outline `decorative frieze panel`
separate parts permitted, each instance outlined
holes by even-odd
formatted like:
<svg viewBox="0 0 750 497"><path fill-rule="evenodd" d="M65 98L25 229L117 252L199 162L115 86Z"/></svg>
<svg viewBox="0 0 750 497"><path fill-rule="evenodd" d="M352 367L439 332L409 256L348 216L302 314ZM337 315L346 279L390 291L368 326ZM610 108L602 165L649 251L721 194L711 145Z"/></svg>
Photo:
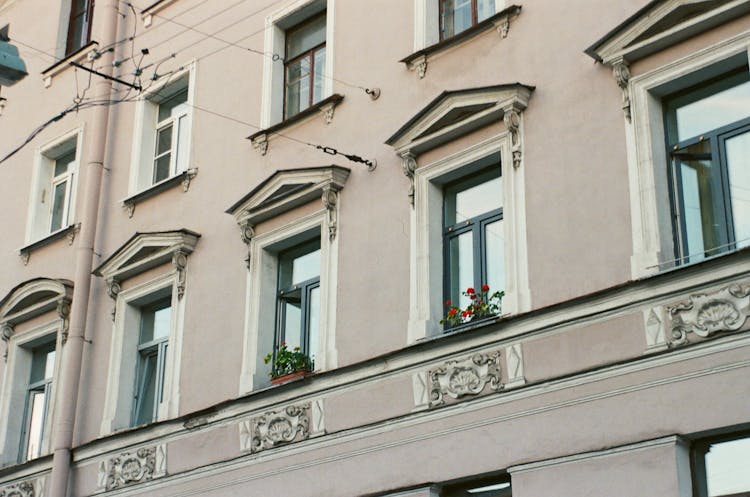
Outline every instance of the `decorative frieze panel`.
<svg viewBox="0 0 750 497"><path fill-rule="evenodd" d="M283 445L301 441L320 436L325 433L323 403L322 398L313 401L284 407L276 410L268 411L262 414L240 422L239 429L241 450L256 453Z"/></svg>
<svg viewBox="0 0 750 497"><path fill-rule="evenodd" d="M688 335L692 333L700 337L705 338L720 332L731 332L740 330L746 321L750 312L750 282L744 282L728 286L712 293L703 293L691 295L688 299L667 307L671 320L671 337L669 345L673 347L689 343Z"/></svg>
<svg viewBox="0 0 750 497"><path fill-rule="evenodd" d="M143 447L136 450L122 453L112 458L102 461L99 466L98 479L98 491L103 492L149 481L166 475L166 445Z"/></svg>
<svg viewBox="0 0 750 497"><path fill-rule="evenodd" d="M426 372L420 372L413 376L414 394L416 410L437 407L446 404L446 397L452 399L458 399L465 396L476 396L486 391L493 392L498 392L504 389L501 371L501 351L486 353L477 353L467 358L456 360L450 360ZM522 361L519 347L509 354L514 358L514 374L522 374Z"/></svg>
<svg viewBox="0 0 750 497"><path fill-rule="evenodd" d="M668 347L668 343L666 331L667 320L666 311L662 305L643 310L644 326L647 349L646 352L656 352L664 349Z"/></svg>
<svg viewBox="0 0 750 497"><path fill-rule="evenodd" d="M526 381L524 374L524 365L522 348L520 343L517 343L506 348L505 352L507 369L508 373L504 388L507 389L518 387L524 385Z"/></svg>
<svg viewBox="0 0 750 497"><path fill-rule="evenodd" d="M14 483L6 486L0 487L0 497L44 497L45 493L44 489L45 485L45 477L40 477Z"/></svg>

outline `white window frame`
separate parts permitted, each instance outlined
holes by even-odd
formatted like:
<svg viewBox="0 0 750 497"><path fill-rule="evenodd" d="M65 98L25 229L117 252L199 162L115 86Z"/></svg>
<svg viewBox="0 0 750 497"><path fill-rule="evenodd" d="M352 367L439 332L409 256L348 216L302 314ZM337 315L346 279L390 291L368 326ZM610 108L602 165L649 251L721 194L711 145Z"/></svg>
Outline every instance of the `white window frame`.
<svg viewBox="0 0 750 497"><path fill-rule="evenodd" d="M321 248L319 338L315 363L316 372L336 368L338 362L336 344L336 290L338 255L338 237L329 237L329 212L323 209L268 232L253 237L249 244L250 262L247 273L247 292L242 367L240 382L240 396L270 384L269 375L272 365L264 363L263 357L273 350L276 326L276 310L278 271L278 252L319 236Z"/></svg>
<svg viewBox="0 0 750 497"><path fill-rule="evenodd" d="M716 44L709 46L662 66L631 78L628 87L631 103L632 125L626 125L626 132L633 246L633 255L631 259L631 272L634 279L645 277L658 273L661 269L673 267L670 262L674 260L673 233L666 170L668 166L668 158L665 144L664 113L659 89L675 84L681 80L695 84L705 77L701 74L734 57L745 53L750 61L750 32L744 32Z"/></svg>
<svg viewBox="0 0 750 497"><path fill-rule="evenodd" d="M28 209L25 244L29 244L45 238L74 224L75 214L78 172L80 168L80 158L83 145L83 125L68 132L57 138L43 145L36 150L31 186L30 201ZM51 226L52 209L54 198L54 186L63 181L68 181L62 224L60 229L52 231ZM54 170L57 159L69 152L72 147L75 151L75 159L65 174L55 177Z"/></svg>
<svg viewBox="0 0 750 497"><path fill-rule="evenodd" d="M411 216L411 226L410 275L411 283L408 343L445 333L440 321L445 314L443 286L444 267L443 260L443 221L444 199L443 186L449 178L461 178L462 169L469 171L476 162L496 154L500 155L503 190L503 226L505 237L505 294L502 301L502 315L516 314L531 309L530 292L528 286L528 268L526 240L524 167L514 167L510 132L506 131L429 164L417 167L414 174L415 192L415 204Z"/></svg>
<svg viewBox="0 0 750 497"><path fill-rule="evenodd" d="M418 51L435 44L440 41L439 0L414 0L414 52ZM508 0L495 0L495 13L498 13L507 7Z"/></svg>
<svg viewBox="0 0 750 497"><path fill-rule="evenodd" d="M322 100L333 94L334 42L335 0L295 0L285 2L283 6L265 18L264 52L268 54L264 59L260 127L264 129L283 121L284 117L285 64L283 59L285 55L285 34L287 30L322 11L326 10L326 65L324 73L324 88ZM311 9L306 14L303 9Z"/></svg>
<svg viewBox="0 0 750 497"><path fill-rule="evenodd" d="M189 170L193 153L193 109L196 75L196 65L194 61L186 65L185 69L175 73L166 80L151 88L139 99L136 106L129 184L129 196L148 190ZM158 182L153 181L156 153L155 147L157 131L171 122L174 127L172 136L173 144L170 161L170 173L168 177ZM159 103L187 86L187 98L185 112L178 116L171 116L161 122L157 122ZM182 116L186 119L185 124L188 128L185 136L187 143L179 143L179 121ZM179 162L175 159L179 156Z"/></svg>
<svg viewBox="0 0 750 497"><path fill-rule="evenodd" d="M103 436L132 426L133 405L138 359L138 343L140 328L141 307L170 294L172 313L166 358L162 400L157 409L157 417L154 422L176 417L179 411L179 385L182 342L185 307L185 299L178 298L179 275L177 270L171 270L165 274L122 291L117 296L115 307L115 318L110 349L110 365L108 372L103 418L100 431Z"/></svg>

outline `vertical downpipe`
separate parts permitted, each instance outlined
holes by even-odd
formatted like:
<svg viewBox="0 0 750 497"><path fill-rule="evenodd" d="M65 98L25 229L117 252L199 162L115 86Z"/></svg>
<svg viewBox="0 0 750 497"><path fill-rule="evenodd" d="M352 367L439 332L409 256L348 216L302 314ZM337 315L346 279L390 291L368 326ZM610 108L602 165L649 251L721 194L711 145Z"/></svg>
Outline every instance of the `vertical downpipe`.
<svg viewBox="0 0 750 497"><path fill-rule="evenodd" d="M84 186L81 192L83 203L83 211L80 217L81 231L75 242L74 291L67 342L62 348L62 361L53 424L53 463L48 495L52 497L66 497L72 460L72 448L86 325L92 278L92 267L96 237L103 171L108 129L109 105L94 107L91 121L86 128L92 134L84 140L88 145L81 164L85 164ZM100 21L93 28L100 47L110 46L116 39L119 14L117 0L107 0L97 3L94 18ZM112 82L104 78L93 76L95 82L94 95L103 99L111 98ZM98 58L96 65L102 73L112 76L114 51L107 51Z"/></svg>

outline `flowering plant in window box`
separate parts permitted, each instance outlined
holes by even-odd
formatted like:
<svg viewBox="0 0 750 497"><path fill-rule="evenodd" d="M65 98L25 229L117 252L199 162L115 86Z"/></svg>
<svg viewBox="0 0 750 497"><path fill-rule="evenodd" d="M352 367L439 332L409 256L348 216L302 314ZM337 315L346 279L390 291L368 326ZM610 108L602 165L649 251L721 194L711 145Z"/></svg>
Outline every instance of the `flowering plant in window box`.
<svg viewBox="0 0 750 497"><path fill-rule="evenodd" d="M449 299L445 304L448 310L447 313L440 322L450 328L471 322L499 315L501 311L501 305L504 292L499 290L491 294L489 285L483 284L478 292L472 287L467 288L461 295L469 298L470 302L465 309L455 306Z"/></svg>
<svg viewBox="0 0 750 497"><path fill-rule="evenodd" d="M267 364L273 360L273 365L270 374L272 384L280 384L289 381L307 376L312 372L313 366L313 361L308 355L302 352L300 347L296 346L290 350L287 345L283 340L276 350L274 359L274 352L268 352L263 361Z"/></svg>

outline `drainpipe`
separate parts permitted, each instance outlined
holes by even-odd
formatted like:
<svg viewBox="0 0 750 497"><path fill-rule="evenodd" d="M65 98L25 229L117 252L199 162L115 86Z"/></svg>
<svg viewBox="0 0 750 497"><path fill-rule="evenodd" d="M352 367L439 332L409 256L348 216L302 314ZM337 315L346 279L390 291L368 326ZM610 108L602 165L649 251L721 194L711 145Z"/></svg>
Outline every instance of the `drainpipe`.
<svg viewBox="0 0 750 497"><path fill-rule="evenodd" d="M75 241L74 292L67 340L62 349L62 360L53 426L53 461L51 477L47 495L51 497L66 497L72 459L72 450L87 316L92 278L93 261L108 129L109 106L99 106L94 108L91 120L86 130L91 132L87 140L87 152L80 164L86 164L84 187L81 191L83 199L83 211L80 217L81 230ZM116 0L107 0L96 4L95 18L99 20L97 33L100 46L108 46L116 40L119 11ZM95 77L94 95L106 98L111 97L112 83L109 79ZM97 61L102 73L112 76L114 51L106 51Z"/></svg>

